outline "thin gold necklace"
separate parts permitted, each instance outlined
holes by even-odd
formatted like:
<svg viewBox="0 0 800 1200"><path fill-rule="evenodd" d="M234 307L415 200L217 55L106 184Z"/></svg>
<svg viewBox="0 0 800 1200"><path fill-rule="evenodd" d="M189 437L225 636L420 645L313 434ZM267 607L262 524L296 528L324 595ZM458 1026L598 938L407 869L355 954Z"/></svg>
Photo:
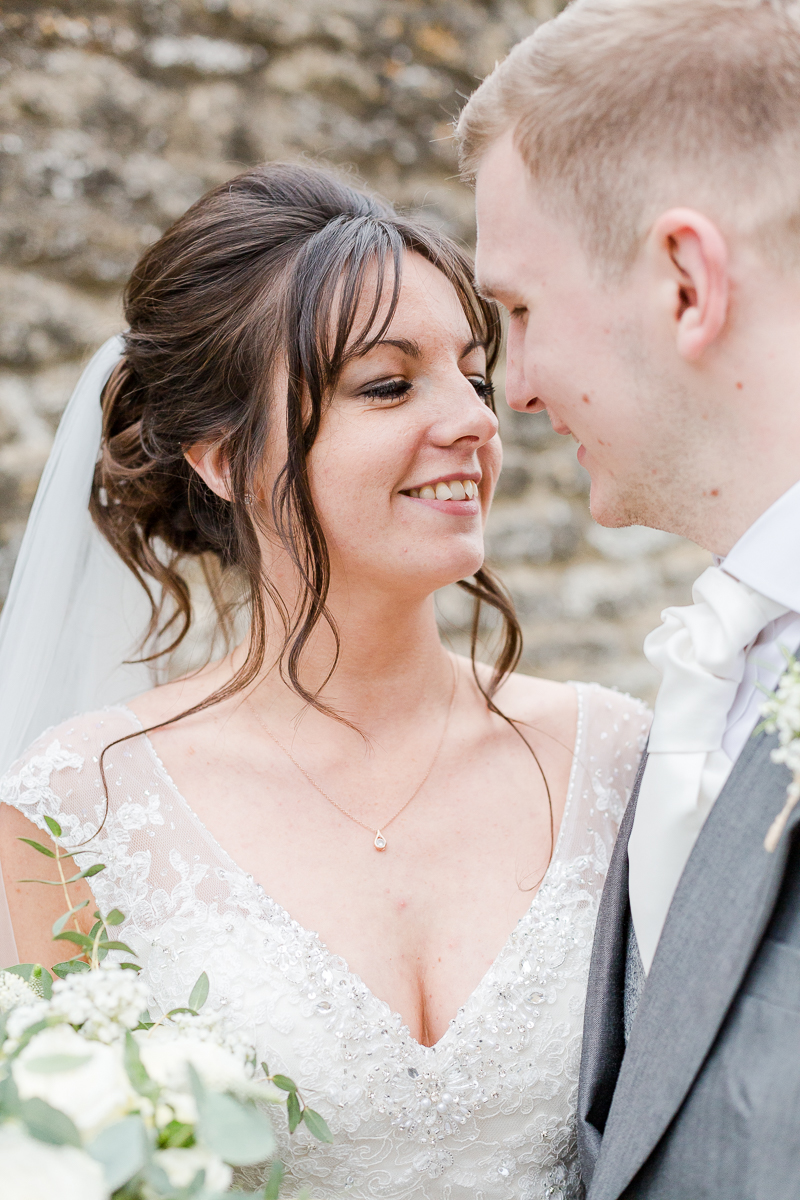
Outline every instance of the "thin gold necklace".
<svg viewBox="0 0 800 1200"><path fill-rule="evenodd" d="M387 849L387 840L383 831L390 825L405 811L420 792L430 776L441 751L449 725L457 684L457 675L451 659L451 667L453 671L453 684L446 717L441 736L434 755L424 776L412 794L398 810L374 832L373 846L381 853ZM253 710L259 723L266 734L290 760L313 787L335 808L350 820L369 832L373 832L372 828L346 809L330 796L323 789L268 728L254 708Z"/></svg>

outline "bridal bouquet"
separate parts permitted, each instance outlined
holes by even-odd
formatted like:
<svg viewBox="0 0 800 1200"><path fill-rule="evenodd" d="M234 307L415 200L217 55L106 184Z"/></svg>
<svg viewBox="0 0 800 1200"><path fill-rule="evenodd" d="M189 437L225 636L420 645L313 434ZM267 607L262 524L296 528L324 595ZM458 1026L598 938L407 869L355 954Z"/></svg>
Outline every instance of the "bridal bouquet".
<svg viewBox="0 0 800 1200"><path fill-rule="evenodd" d="M68 909L53 927L54 938L79 946L80 954L54 968L55 977L39 966L29 964L0 971L0 1175L4 1200L205 1200L247 1195L277 1200L283 1171L274 1161L265 1189L258 1193L232 1192L233 1168L273 1159L276 1140L264 1106L285 1105L291 1133L302 1122L322 1141L332 1140L323 1118L303 1104L295 1084L285 1076L270 1074L265 1063L257 1070L254 1050L215 1017L201 1012L210 986L203 972L185 1005L153 1022L146 1010L147 996L134 962L109 963L110 950L135 957L127 946L113 937L113 928L125 919L118 910L96 917L90 935L65 926L86 903ZM30 841L35 850L55 860L69 904L68 884L104 869L99 864L65 880L61 861L66 855ZM55 838L62 836L57 821L45 818Z"/></svg>

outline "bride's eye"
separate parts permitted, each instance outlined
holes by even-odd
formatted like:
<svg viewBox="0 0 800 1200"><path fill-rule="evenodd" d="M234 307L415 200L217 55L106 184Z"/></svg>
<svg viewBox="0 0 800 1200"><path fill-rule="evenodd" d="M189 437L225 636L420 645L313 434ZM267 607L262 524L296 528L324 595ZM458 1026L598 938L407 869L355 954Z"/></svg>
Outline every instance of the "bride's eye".
<svg viewBox="0 0 800 1200"><path fill-rule="evenodd" d="M396 379L372 385L360 393L362 397L378 401L396 402L402 399L411 389L412 385L408 380Z"/></svg>
<svg viewBox="0 0 800 1200"><path fill-rule="evenodd" d="M469 381L477 393L483 400L486 404L490 404L494 397L495 391L493 384L481 376L469 376Z"/></svg>

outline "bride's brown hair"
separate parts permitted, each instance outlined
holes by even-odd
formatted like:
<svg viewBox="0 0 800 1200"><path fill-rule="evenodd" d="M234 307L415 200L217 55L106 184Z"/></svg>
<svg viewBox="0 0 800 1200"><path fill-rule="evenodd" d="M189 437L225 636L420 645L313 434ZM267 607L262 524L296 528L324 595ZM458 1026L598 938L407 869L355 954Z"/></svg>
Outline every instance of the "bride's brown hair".
<svg viewBox="0 0 800 1200"><path fill-rule="evenodd" d="M199 199L138 261L125 291L125 354L103 391L103 443L89 506L96 524L148 593L153 613L143 647L155 637L158 647L148 658L170 653L182 642L192 623L191 594L180 565L190 556L201 561L224 619L219 580L230 570L240 575L251 617L247 658L230 681L181 717L238 693L254 680L264 664L267 642L266 592L283 626L284 640L278 663L282 675L302 700L324 711L331 711L301 680L302 653L319 620L327 621L339 650L335 622L326 605L330 579L329 554L309 485L307 462L327 400L346 361L382 337L397 306L404 252L415 251L437 267L453 285L476 339L486 347L488 377L498 357L501 329L497 306L476 294L470 261L450 239L397 214L389 205L317 167L272 163L243 173ZM271 401L277 363L288 367L286 390L287 457L269 499L269 519L302 580L301 600L291 612L265 574L255 524L267 520L248 499L256 493L275 414ZM476 679L490 706L497 687L519 661L522 638L510 599L485 566L459 585L475 599L471 641L474 666L482 604L499 611L504 628L490 681ZM185 450L199 443L219 448L229 474L230 500L217 497L185 459ZM371 316L354 336L356 310L376 271ZM374 327L386 279L391 280L391 303L379 329Z"/></svg>

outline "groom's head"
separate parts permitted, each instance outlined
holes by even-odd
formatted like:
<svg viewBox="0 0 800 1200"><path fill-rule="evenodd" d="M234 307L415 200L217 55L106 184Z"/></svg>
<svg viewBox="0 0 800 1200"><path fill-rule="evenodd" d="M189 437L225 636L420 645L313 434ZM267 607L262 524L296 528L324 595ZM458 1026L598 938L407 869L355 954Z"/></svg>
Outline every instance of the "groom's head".
<svg viewBox="0 0 800 1200"><path fill-rule="evenodd" d="M592 479L592 512L604 524L646 523L683 532L721 553L800 473L800 0L574 0L564 13L516 47L469 100L458 126L464 171L477 179L479 285L510 309L508 399L517 410L547 409L557 431L574 434Z"/></svg>

